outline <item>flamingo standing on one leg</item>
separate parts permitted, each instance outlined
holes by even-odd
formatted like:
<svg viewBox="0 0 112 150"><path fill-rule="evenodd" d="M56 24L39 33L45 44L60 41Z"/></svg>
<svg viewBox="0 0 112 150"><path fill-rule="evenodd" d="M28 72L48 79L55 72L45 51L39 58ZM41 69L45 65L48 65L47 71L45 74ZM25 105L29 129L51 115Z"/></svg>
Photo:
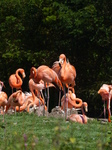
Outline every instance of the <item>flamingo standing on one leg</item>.
<svg viewBox="0 0 112 150"><path fill-rule="evenodd" d="M21 89L22 84L23 82L20 76L19 77L19 73L21 73L23 78L25 78L26 74L25 76L25 72L24 69L20 68L18 69L17 69L15 74L12 74L9 78L9 84L12 89L12 94L13 92L13 88L20 89Z"/></svg>
<svg viewBox="0 0 112 150"><path fill-rule="evenodd" d="M62 85L60 80L59 80L58 76L55 71L48 67L49 66L43 65L41 66L40 66L36 69L36 73L35 75L34 68L35 67L31 68L30 73L30 79L33 75L34 79L35 82L36 80L36 83L39 83L40 80L43 80L44 81L45 91L46 89L46 83L48 86L48 93L47 91L48 94L46 94L47 96L47 109L49 109L49 89L49 83L52 83L58 86L60 90L62 89Z"/></svg>
<svg viewBox="0 0 112 150"><path fill-rule="evenodd" d="M111 116L110 106L110 102L112 98L112 85L105 84L104 83L98 91L98 94L100 94L102 98L102 99L104 102L104 117L106 112L105 109L105 101L107 101L107 105L108 117L108 122L111 122L110 116Z"/></svg>
<svg viewBox="0 0 112 150"><path fill-rule="evenodd" d="M63 54L62 53L59 57L59 61L54 62L53 66L52 67L53 70L56 71L59 77L59 78L63 84L64 86L64 90L65 88L65 85L68 85L68 91L69 89L70 84L72 88L73 87L75 86L76 71L75 67L68 62L67 63L66 56ZM64 94L66 94L65 89L64 92ZM66 116L67 118L67 113L66 114L65 118ZM64 111L66 112L68 111ZM65 99L66 101L66 98Z"/></svg>
<svg viewBox="0 0 112 150"><path fill-rule="evenodd" d="M2 89L4 85L4 84L1 80L0 83L0 107L4 108L3 109L3 123L4 121L4 110L6 106L8 101L7 102L8 97L6 93L2 91Z"/></svg>
<svg viewBox="0 0 112 150"><path fill-rule="evenodd" d="M69 121L77 122L82 124L86 124L87 122L87 116L85 115L84 108L85 108L86 113L88 110L88 104L85 102L83 102L81 109L82 107L81 111L82 109L82 114L72 114L69 116L68 116L66 120Z"/></svg>

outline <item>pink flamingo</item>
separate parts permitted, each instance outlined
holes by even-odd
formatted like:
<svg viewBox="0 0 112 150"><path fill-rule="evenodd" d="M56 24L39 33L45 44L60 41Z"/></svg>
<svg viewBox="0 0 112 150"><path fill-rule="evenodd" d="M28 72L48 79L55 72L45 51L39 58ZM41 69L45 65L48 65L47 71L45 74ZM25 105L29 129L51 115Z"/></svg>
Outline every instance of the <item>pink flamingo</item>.
<svg viewBox="0 0 112 150"><path fill-rule="evenodd" d="M44 81L45 91L46 93L46 86L47 84L48 93L47 91L48 94L46 94L47 96L47 109L49 109L49 89L49 83L52 83L58 86L61 91L62 86L61 82L58 77L58 76L55 71L48 67L49 66L43 65L41 66L40 66L36 69L33 67L31 68L30 73L30 78L33 78L35 82L35 83L39 83L39 81L43 80Z"/></svg>
<svg viewBox="0 0 112 150"><path fill-rule="evenodd" d="M69 90L69 86L73 87L75 86L76 71L75 67L68 62L67 63L66 56L63 54L62 53L59 57L59 61L54 62L53 66L52 67L53 70L57 73L59 78L63 84L64 88L64 95L66 95L65 89L65 85L67 85L68 87L68 92ZM65 118L66 116L67 118L67 113L66 114ZM65 101L67 100L65 97ZM68 109L68 108L69 107L65 108ZM59 100L60 102L60 97ZM67 112L66 110L64 111Z"/></svg>
<svg viewBox="0 0 112 150"><path fill-rule="evenodd" d="M17 69L15 74L12 74L9 78L9 84L12 89L12 94L13 92L13 88L20 89L21 89L22 84L23 82L20 76L19 77L19 73L21 73L23 78L25 78L26 74L25 76L25 72L24 69L20 68L18 69Z"/></svg>
<svg viewBox="0 0 112 150"><path fill-rule="evenodd" d="M2 89L4 85L4 84L1 80L0 82L0 107L4 108L3 109L3 123L4 121L4 111L8 101L7 102L8 97L6 93L2 91ZM1 111L1 113L2 113L2 112Z"/></svg>
<svg viewBox="0 0 112 150"><path fill-rule="evenodd" d="M73 108L81 108L82 107L82 103L83 103L81 99L80 98L76 98L76 94L73 92L74 90L73 88L73 91L70 90L71 87L69 87L69 90L67 94L65 96L64 94L61 100L61 107L64 111L64 106L66 108L68 104L68 108L72 109ZM65 98L69 99L67 100L69 101L65 101ZM65 108L65 110L66 110L66 109Z"/></svg>
<svg viewBox="0 0 112 150"><path fill-rule="evenodd" d="M98 91L98 94L100 94L102 98L102 99L104 102L104 118L105 116L106 111L105 108L105 101L107 101L107 105L108 117L108 122L111 122L110 115L111 117L110 105L110 101L112 98L112 85L105 84L104 83Z"/></svg>
<svg viewBox="0 0 112 150"><path fill-rule="evenodd" d="M82 124L86 124L87 122L87 116L85 115L84 108L85 108L86 113L88 110L88 104L85 102L83 102L81 109L82 107L81 111L82 109L82 114L72 114L69 116L68 116L66 120L69 121L77 122Z"/></svg>
<svg viewBox="0 0 112 150"><path fill-rule="evenodd" d="M23 105L25 98L25 94L20 90L17 91L13 93L9 96L6 108L6 113L10 107L14 107L15 108L16 106L20 106L19 107ZM17 110L15 110L15 111L16 111Z"/></svg>

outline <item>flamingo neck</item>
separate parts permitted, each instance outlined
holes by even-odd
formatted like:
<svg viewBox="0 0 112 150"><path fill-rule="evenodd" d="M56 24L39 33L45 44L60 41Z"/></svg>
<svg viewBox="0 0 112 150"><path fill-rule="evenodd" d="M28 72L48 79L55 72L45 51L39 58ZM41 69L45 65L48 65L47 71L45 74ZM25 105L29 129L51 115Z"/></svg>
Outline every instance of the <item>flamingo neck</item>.
<svg viewBox="0 0 112 150"><path fill-rule="evenodd" d="M84 108L84 104L83 103L81 108L83 116L85 116Z"/></svg>
<svg viewBox="0 0 112 150"><path fill-rule="evenodd" d="M18 69L16 72L17 83L20 85L22 84L22 80L20 76L19 75L19 71L21 73Z"/></svg>
<svg viewBox="0 0 112 150"><path fill-rule="evenodd" d="M85 116L81 115L80 116L84 125L85 122L84 117Z"/></svg>

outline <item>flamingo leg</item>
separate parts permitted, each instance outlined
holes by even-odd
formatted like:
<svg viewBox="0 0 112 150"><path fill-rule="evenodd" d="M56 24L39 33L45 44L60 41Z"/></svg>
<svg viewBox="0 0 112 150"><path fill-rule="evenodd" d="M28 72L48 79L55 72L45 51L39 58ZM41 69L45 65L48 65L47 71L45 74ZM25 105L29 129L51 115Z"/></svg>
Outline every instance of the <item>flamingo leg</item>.
<svg viewBox="0 0 112 150"><path fill-rule="evenodd" d="M104 101L104 118L106 118L106 112L105 103L105 99Z"/></svg>
<svg viewBox="0 0 112 150"><path fill-rule="evenodd" d="M58 106L60 106L61 95L61 91L59 91L59 101Z"/></svg>
<svg viewBox="0 0 112 150"><path fill-rule="evenodd" d="M46 89L47 91L46 83L44 81L45 91L45 98L47 98L47 92Z"/></svg>
<svg viewBox="0 0 112 150"><path fill-rule="evenodd" d="M111 117L110 106L110 95L107 103L108 116L108 122L111 122L110 115Z"/></svg>
<svg viewBox="0 0 112 150"><path fill-rule="evenodd" d="M65 117L65 121L67 117L67 109L66 104L68 103L65 103L69 100L67 98L69 97L67 96L66 95L65 85L63 85L64 92L65 98L64 107Z"/></svg>
<svg viewBox="0 0 112 150"><path fill-rule="evenodd" d="M63 84L64 94L65 98L64 107L64 113L66 111L65 107L67 107L65 105L66 101L66 97L65 86Z"/></svg>
<svg viewBox="0 0 112 150"><path fill-rule="evenodd" d="M47 88L48 97L47 95L47 115L48 117L49 105L49 85Z"/></svg>
<svg viewBox="0 0 112 150"><path fill-rule="evenodd" d="M43 116L45 116L45 100L42 90L40 91L42 96L42 97L44 100L44 107L43 112Z"/></svg>
<svg viewBox="0 0 112 150"><path fill-rule="evenodd" d="M68 88L66 100L66 119L68 115L68 98L69 86L68 87Z"/></svg>

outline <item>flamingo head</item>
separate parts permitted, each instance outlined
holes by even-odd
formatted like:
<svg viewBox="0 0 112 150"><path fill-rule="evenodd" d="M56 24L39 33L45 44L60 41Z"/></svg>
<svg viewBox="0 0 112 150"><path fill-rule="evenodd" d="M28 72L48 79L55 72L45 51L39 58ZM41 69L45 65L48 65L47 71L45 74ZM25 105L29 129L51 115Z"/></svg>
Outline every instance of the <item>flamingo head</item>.
<svg viewBox="0 0 112 150"><path fill-rule="evenodd" d="M2 88L5 87L4 83L1 81L0 80L0 85Z"/></svg>
<svg viewBox="0 0 112 150"><path fill-rule="evenodd" d="M20 72L21 73L23 78L25 78L26 77L24 69L20 68L15 72Z"/></svg>
<svg viewBox="0 0 112 150"><path fill-rule="evenodd" d="M31 79L32 78L36 78L36 73L37 75L36 71L37 72L35 67L32 67L30 70L30 74L29 78Z"/></svg>
<svg viewBox="0 0 112 150"><path fill-rule="evenodd" d="M86 112L88 112L88 106L87 102L83 102L83 105Z"/></svg>
<svg viewBox="0 0 112 150"><path fill-rule="evenodd" d="M22 75L22 77L25 78L26 76L25 72L23 70Z"/></svg>
<svg viewBox="0 0 112 150"><path fill-rule="evenodd" d="M66 56L63 54L62 53L59 57L59 64L62 65L63 65L63 64L66 60Z"/></svg>

